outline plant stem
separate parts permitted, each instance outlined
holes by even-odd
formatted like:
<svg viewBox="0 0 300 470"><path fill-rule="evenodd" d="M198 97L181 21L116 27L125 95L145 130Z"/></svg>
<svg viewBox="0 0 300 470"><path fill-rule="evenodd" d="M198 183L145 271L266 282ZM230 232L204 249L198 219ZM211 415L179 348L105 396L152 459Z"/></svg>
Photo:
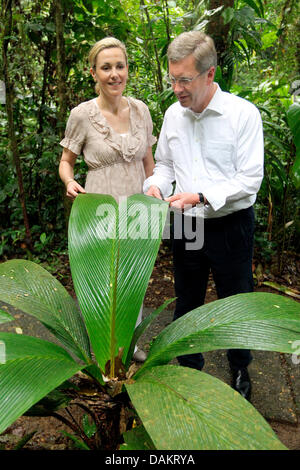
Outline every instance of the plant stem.
<svg viewBox="0 0 300 470"><path fill-rule="evenodd" d="M91 443L91 441L84 433L74 419L70 413L71 417L76 424L74 424L69 420L63 416L58 413L54 412L50 415L52 416L66 425L77 435L79 435L82 440L88 445L88 447L92 448L93 446ZM67 408L66 411L68 411Z"/></svg>

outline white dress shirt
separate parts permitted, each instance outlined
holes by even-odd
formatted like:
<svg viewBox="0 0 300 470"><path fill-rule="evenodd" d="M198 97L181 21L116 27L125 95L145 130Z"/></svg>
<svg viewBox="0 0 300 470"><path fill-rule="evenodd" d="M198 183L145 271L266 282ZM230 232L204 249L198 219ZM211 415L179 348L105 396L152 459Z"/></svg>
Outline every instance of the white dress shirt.
<svg viewBox="0 0 300 470"><path fill-rule="evenodd" d="M176 182L175 194L183 192L203 193L210 205L204 207L198 206L186 212L190 215L197 215L207 218L224 216L233 212L250 207L254 203L263 178L263 156L264 152L262 123L259 111L253 104L246 100L229 93L222 91L218 85L216 91L207 107L200 113L195 113L191 109L182 107L178 101L170 106L165 115L155 155L156 163L153 175L145 180L143 189L146 193L151 185L158 186L165 198L173 192L172 182Z"/></svg>

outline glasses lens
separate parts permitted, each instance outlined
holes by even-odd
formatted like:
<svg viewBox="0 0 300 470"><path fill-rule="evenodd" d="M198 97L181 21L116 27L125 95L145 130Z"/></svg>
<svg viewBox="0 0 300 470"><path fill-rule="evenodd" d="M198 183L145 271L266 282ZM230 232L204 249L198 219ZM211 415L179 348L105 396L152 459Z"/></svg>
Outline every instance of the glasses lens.
<svg viewBox="0 0 300 470"><path fill-rule="evenodd" d="M177 84L182 87L186 87L190 85L194 79L201 75L202 74L197 74L196 76L191 78L185 77L183 77L176 79L173 77L167 76L166 79L168 85L175 86L177 82Z"/></svg>
<svg viewBox="0 0 300 470"><path fill-rule="evenodd" d="M176 79L173 77L167 77L166 82L167 80L168 85L175 86L177 82L177 84L182 87L186 87L186 86L190 85L193 80L193 78L190 78L184 77Z"/></svg>
<svg viewBox="0 0 300 470"><path fill-rule="evenodd" d="M189 85L192 81L194 79L186 78L182 78L178 79L178 81L179 85L183 87Z"/></svg>

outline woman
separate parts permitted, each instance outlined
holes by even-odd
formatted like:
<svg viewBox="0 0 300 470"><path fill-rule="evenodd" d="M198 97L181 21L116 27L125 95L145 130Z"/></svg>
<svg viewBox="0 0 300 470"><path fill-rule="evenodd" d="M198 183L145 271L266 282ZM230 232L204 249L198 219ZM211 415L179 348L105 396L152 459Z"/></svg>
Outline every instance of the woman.
<svg viewBox="0 0 300 470"><path fill-rule="evenodd" d="M59 143L64 147L59 168L59 174L66 187L66 195L73 199L80 193L93 193L110 194L118 201L121 196L129 196L137 193L141 193L144 180L153 173L154 163L152 153L152 146L157 140L152 134L153 127L151 117L147 106L141 101L128 97L123 96L128 77L128 60L125 45L117 39L109 37L99 41L93 46L89 54L90 70L96 84L97 98L82 103L72 110L67 125L64 139ZM85 189L74 179L74 167L77 156L82 152L88 167ZM145 360L145 353L141 351L135 351L135 360ZM141 322L141 311L137 322Z"/></svg>
<svg viewBox="0 0 300 470"><path fill-rule="evenodd" d="M151 147L156 142L156 138L152 135L152 120L147 106L141 101L123 96L128 76L128 63L125 45L115 38L105 38L94 45L89 54L90 71L96 83L96 91L98 97L82 103L71 111L66 130L65 137L60 143L64 148L59 168L59 174L66 187L67 195L71 198L75 198L79 192L110 194L117 200L121 197L142 192L142 186L146 177L152 175L154 164ZM74 166L77 156L82 152L88 167L88 171L84 190L74 179Z"/></svg>

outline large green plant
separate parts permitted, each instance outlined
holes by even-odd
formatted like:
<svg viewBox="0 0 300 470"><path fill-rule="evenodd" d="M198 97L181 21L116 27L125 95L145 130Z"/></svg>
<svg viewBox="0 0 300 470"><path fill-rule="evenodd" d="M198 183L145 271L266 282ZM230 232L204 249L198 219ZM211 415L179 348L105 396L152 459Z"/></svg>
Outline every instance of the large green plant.
<svg viewBox="0 0 300 470"><path fill-rule="evenodd" d="M298 190L300 187L300 103L293 103L289 108L287 112L287 118L289 126L293 135L294 142L296 151L295 160L293 164L292 171L292 175L294 183Z"/></svg>
<svg viewBox="0 0 300 470"><path fill-rule="evenodd" d="M0 433L28 410L36 410L47 402L55 409L55 398L59 397L59 407L68 404L62 398L63 388L61 384L81 369L92 377L107 394L115 395L125 388L143 425L125 432L125 449L284 449L269 426L253 406L227 385L204 372L168 364L171 359L182 354L224 348L250 348L292 353L293 341L300 340L300 317L299 306L295 301L271 294L262 293L242 294L219 300L196 309L167 327L157 338L151 347L147 361L132 375L131 359L135 342L150 322L165 306L160 308L135 329L135 324L157 253L168 208L167 203L141 195L132 196L118 206L112 197L88 194L78 196L73 205L69 226L69 248L71 269L80 309L61 284L40 266L26 260L13 260L0 264L0 300L39 319L60 341L62 346L33 337L0 332L2 351L0 370ZM10 321L10 315L3 309L0 313L0 322Z"/></svg>

